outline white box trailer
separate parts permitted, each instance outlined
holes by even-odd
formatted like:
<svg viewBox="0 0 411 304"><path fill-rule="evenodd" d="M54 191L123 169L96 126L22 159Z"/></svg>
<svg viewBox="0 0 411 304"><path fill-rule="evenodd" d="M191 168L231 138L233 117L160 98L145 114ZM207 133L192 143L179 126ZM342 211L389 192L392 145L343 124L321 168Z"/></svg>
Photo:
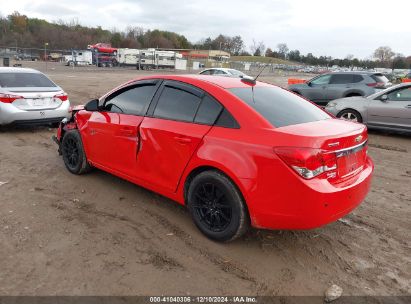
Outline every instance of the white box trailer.
<svg viewBox="0 0 411 304"><path fill-rule="evenodd" d="M117 51L117 62L118 62L120 66L129 66L131 65L136 66L138 63L140 55L140 51L139 49L119 48Z"/></svg>
<svg viewBox="0 0 411 304"><path fill-rule="evenodd" d="M73 50L71 55L65 55L64 58L64 62L66 66L91 65L93 64L93 59L92 52L88 50Z"/></svg>
<svg viewBox="0 0 411 304"><path fill-rule="evenodd" d="M140 55L138 69L142 69L165 68L175 68L177 59L182 59L182 54L172 51L161 51L153 49L147 49L145 50L140 50Z"/></svg>

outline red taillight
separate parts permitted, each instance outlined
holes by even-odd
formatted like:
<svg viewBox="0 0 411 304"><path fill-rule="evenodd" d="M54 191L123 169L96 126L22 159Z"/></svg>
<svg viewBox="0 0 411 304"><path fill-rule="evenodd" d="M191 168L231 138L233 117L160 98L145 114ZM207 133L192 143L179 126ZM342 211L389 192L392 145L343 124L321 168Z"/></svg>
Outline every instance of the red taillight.
<svg viewBox="0 0 411 304"><path fill-rule="evenodd" d="M327 178L336 178L337 158L335 152L326 151L321 149L309 148L281 147L278 148L274 148L274 152L290 167L301 176L306 179L311 179L322 174L328 171Z"/></svg>
<svg viewBox="0 0 411 304"><path fill-rule="evenodd" d="M18 99L24 99L24 97L16 95L10 94L6 94L0 93L0 102L7 103L11 103Z"/></svg>
<svg viewBox="0 0 411 304"><path fill-rule="evenodd" d="M384 88L385 84L384 82L377 82L373 83L368 83L367 86L371 87L380 88Z"/></svg>
<svg viewBox="0 0 411 304"><path fill-rule="evenodd" d="M68 99L68 95L65 93L62 93L55 95L54 98L57 98L61 100L62 101L67 101Z"/></svg>

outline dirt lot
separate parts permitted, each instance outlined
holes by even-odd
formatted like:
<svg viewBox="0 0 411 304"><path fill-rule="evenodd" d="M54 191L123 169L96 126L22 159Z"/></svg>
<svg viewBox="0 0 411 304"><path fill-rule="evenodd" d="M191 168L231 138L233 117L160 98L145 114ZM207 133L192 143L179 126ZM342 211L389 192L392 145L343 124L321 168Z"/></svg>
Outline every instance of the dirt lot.
<svg viewBox="0 0 411 304"><path fill-rule="evenodd" d="M98 170L83 176L72 176L66 169L54 143L49 139L56 131L46 128L6 129L0 132L0 295L7 295L235 295L321 295L333 283L343 287L345 295L407 295L411 294L411 137L371 132L370 138L370 153L376 164L372 190L362 205L342 220L313 231L250 231L244 238L229 244L220 244L210 241L200 234L192 222L187 211L175 203L137 186ZM47 74L67 91L73 104L79 104L98 96L117 85L139 74L136 70L104 70L84 68L73 69L49 63ZM286 77L278 75L261 78L277 84L285 85ZM25 66L34 66L44 71L44 63L24 63Z"/></svg>

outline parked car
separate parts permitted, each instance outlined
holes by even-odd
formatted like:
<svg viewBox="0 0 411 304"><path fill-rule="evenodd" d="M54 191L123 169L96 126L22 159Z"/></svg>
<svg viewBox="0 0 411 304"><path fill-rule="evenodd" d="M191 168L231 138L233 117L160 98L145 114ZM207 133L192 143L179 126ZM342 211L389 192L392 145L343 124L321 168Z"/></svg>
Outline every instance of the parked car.
<svg viewBox="0 0 411 304"><path fill-rule="evenodd" d="M23 53L19 53L15 55L15 60L19 61L22 60L37 61L41 58L37 55L35 55Z"/></svg>
<svg viewBox="0 0 411 304"><path fill-rule="evenodd" d="M392 85L382 73L366 72L360 71L362 72L338 72L323 74L308 81L306 83L290 85L288 89L297 94L301 95L319 105L324 106L331 100L345 97L360 96L367 96L373 94L378 90L387 88Z"/></svg>
<svg viewBox="0 0 411 304"><path fill-rule="evenodd" d="M407 83L407 82L411 82L411 73L408 73L403 79L402 77L402 82Z"/></svg>
<svg viewBox="0 0 411 304"><path fill-rule="evenodd" d="M204 70L198 74L205 75L212 75L219 76L234 77L241 78L246 77L250 77L242 72L234 69L222 68L212 68Z"/></svg>
<svg viewBox="0 0 411 304"><path fill-rule="evenodd" d="M325 109L340 118L356 122L361 122L365 124L370 128L399 131L411 132L411 83L404 83L392 87L364 98L365 97L355 97L339 99L329 102Z"/></svg>
<svg viewBox="0 0 411 304"><path fill-rule="evenodd" d="M161 194L187 206L196 225L209 238L220 241L229 241L241 236L249 226L270 229L308 229L321 226L336 220L350 212L364 199L370 188L373 163L367 154L367 131L364 125L336 119L318 107L282 88L249 79L196 75L186 76L176 75L168 76L160 75L133 80L113 90L99 99L90 101L84 108L74 110L72 118L62 122L55 138L67 169L74 174L83 174L96 167Z"/></svg>
<svg viewBox="0 0 411 304"><path fill-rule="evenodd" d="M58 123L64 118L69 116L70 103L67 95L64 91L46 76L37 70L24 68L6 67L0 67L0 125L15 124L49 124Z"/></svg>

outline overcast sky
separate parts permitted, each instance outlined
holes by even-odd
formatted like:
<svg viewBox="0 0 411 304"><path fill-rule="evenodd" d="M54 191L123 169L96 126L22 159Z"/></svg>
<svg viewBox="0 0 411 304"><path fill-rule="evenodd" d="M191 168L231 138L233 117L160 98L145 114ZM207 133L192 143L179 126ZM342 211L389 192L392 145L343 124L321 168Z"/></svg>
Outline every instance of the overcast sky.
<svg viewBox="0 0 411 304"><path fill-rule="evenodd" d="M147 29L159 29L173 31L185 35L192 43L209 36L214 37L221 33L232 36L241 34L247 46L251 45L253 39L264 42L266 46L275 49L278 43L286 43L290 49L298 49L303 53L311 52L316 55L329 55L335 57L344 57L349 53L361 58L369 58L376 48L383 45L388 45L396 52L411 56L411 0L382 1L378 0L288 0L193 0L189 1L155 0L64 0L55 1L37 0L16 0L10 1L2 0L0 14L4 16L16 10L30 17L42 18L51 21L77 19L81 25L95 26L99 25L106 29L125 29L128 25L141 26Z"/></svg>

